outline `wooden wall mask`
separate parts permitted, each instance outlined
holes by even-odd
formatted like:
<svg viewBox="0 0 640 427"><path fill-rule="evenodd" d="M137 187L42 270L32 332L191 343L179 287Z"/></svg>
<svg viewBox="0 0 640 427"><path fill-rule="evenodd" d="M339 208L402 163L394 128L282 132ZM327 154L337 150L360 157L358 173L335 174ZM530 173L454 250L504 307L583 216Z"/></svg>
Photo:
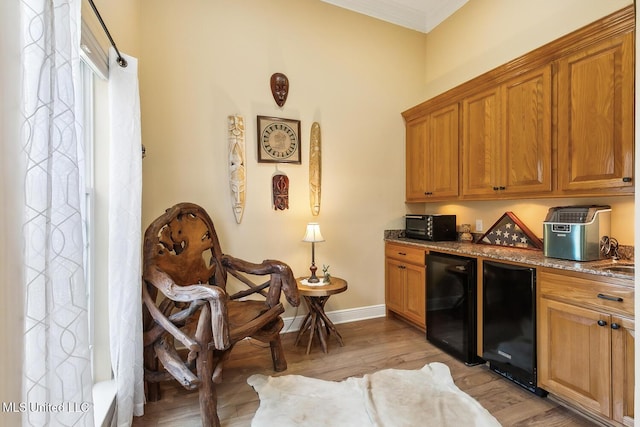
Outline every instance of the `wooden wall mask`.
<svg viewBox="0 0 640 427"><path fill-rule="evenodd" d="M231 192L231 202L234 215L237 223L241 222L245 205L246 191L245 129L243 116L234 115L228 117L228 150L229 172L229 181Z"/></svg>
<svg viewBox="0 0 640 427"><path fill-rule="evenodd" d="M272 179L273 205L275 210L284 210L289 208L288 200L289 180L287 176L283 174L275 174Z"/></svg>
<svg viewBox="0 0 640 427"><path fill-rule="evenodd" d="M277 105L281 107L285 104L288 95L289 87L289 82L287 76L281 73L275 73L271 76L270 83L272 94Z"/></svg>
<svg viewBox="0 0 640 427"><path fill-rule="evenodd" d="M309 159L309 177L310 199L310 207L313 215L316 216L320 213L321 189L321 135L319 122L313 122L311 129Z"/></svg>

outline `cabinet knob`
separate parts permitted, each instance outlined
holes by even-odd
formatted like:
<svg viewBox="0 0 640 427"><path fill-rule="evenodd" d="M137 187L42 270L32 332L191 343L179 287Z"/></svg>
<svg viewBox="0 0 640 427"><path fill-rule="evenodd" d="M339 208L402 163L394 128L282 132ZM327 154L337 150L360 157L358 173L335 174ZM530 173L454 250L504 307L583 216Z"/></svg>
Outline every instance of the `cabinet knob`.
<svg viewBox="0 0 640 427"><path fill-rule="evenodd" d="M501 186L500 185L499 190L506 190L506 187L505 186Z"/></svg>
<svg viewBox="0 0 640 427"><path fill-rule="evenodd" d="M624 177L623 176L622 181L626 183L631 182L632 182L632 177Z"/></svg>
<svg viewBox="0 0 640 427"><path fill-rule="evenodd" d="M499 187L495 186L491 188L495 191L498 191L499 189Z"/></svg>
<svg viewBox="0 0 640 427"><path fill-rule="evenodd" d="M603 320L598 320L597 323L599 326L606 326L607 324L607 322Z"/></svg>
<svg viewBox="0 0 640 427"><path fill-rule="evenodd" d="M614 322L614 323L611 324L611 328L616 330L620 328L620 325Z"/></svg>
<svg viewBox="0 0 640 427"><path fill-rule="evenodd" d="M406 253L402 252L398 252L398 255L404 256L408 255Z"/></svg>
<svg viewBox="0 0 640 427"><path fill-rule="evenodd" d="M406 266L402 265L398 266L399 269L406 269Z"/></svg>

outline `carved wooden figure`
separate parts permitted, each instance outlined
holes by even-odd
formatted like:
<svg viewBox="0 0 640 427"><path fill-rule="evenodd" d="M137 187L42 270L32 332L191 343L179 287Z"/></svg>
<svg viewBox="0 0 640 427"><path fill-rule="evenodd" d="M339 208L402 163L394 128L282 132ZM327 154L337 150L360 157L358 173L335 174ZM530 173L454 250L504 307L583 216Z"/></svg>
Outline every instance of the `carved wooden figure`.
<svg viewBox="0 0 640 427"><path fill-rule="evenodd" d="M276 103L279 107L283 107L287 99L288 94L289 90L289 81L286 75L279 73L274 73L270 79L270 85L273 97Z"/></svg>
<svg viewBox="0 0 640 427"><path fill-rule="evenodd" d="M231 200L233 212L237 223L240 223L244 212L246 192L245 133L244 118L238 115L228 116L228 144L229 166L229 180L231 192Z"/></svg>
<svg viewBox="0 0 640 427"><path fill-rule="evenodd" d="M256 264L223 254L212 220L200 206L190 203L180 203L169 209L147 228L144 238L142 295L143 299L145 386L147 401L159 400L159 382L175 379L188 390L198 389L202 422L203 426L219 427L215 383L222 381L222 368L236 342L249 336L270 345L274 370L280 372L287 368L279 333L284 325L281 315L285 310L280 300L282 291L292 306L298 306L300 301L295 278L289 266L279 261L266 260ZM229 273L249 288L231 295L227 293L226 284ZM256 284L243 274L270 276L263 284ZM259 301L247 298L263 295Z"/></svg>
<svg viewBox="0 0 640 427"><path fill-rule="evenodd" d="M288 192L289 188L289 180L287 176L283 174L275 174L272 179L273 205L275 210L284 210L289 208Z"/></svg>
<svg viewBox="0 0 640 427"><path fill-rule="evenodd" d="M311 130L309 158L309 177L310 199L310 205L311 211L314 216L318 215L320 211L321 193L321 137L320 126L316 121L312 125Z"/></svg>

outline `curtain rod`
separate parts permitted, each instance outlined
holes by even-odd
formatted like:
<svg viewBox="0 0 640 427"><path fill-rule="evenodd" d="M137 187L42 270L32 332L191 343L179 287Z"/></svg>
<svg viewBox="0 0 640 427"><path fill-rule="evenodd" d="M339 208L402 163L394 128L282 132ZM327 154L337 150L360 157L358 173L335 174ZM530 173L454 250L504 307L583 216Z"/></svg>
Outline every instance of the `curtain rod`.
<svg viewBox="0 0 640 427"><path fill-rule="evenodd" d="M94 0L88 0L88 1L92 8L101 25L109 40L111 44L114 48L116 52L117 56L117 62L120 66L124 68L128 65L127 61L123 58L118 49L104 22L93 1Z"/></svg>

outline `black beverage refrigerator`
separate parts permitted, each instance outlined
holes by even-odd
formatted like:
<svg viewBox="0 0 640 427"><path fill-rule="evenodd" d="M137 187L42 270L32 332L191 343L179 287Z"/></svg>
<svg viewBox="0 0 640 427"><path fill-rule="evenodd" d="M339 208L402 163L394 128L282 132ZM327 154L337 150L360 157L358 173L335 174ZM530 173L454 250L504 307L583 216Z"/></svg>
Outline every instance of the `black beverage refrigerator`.
<svg viewBox="0 0 640 427"><path fill-rule="evenodd" d="M525 388L541 396L545 396L548 392L537 387L536 350L536 274L535 268L507 264L490 261L483 261L483 319L482 323L483 333L483 350L482 357L489 365L490 369Z"/></svg>
<svg viewBox="0 0 640 427"><path fill-rule="evenodd" d="M477 355L477 347L476 272L476 259L435 252L431 252L426 256L427 274L426 297L426 337L429 342L462 361L470 365L478 364L482 361Z"/></svg>

